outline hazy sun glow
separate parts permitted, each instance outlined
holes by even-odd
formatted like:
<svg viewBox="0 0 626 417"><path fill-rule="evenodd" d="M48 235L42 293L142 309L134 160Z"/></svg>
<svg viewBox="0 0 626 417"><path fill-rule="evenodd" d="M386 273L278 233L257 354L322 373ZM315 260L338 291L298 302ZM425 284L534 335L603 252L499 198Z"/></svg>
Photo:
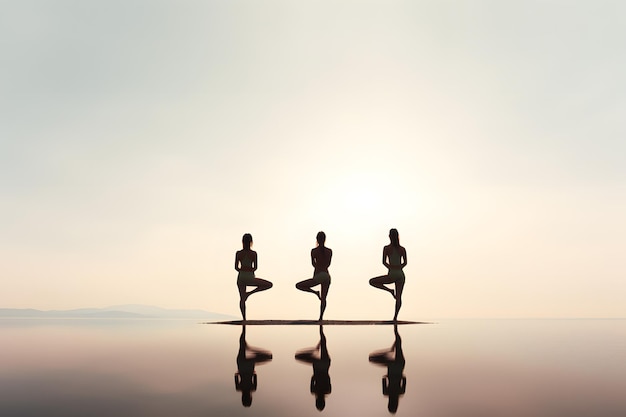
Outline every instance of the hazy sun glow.
<svg viewBox="0 0 626 417"><path fill-rule="evenodd" d="M4 3L1 22L3 63L0 67L0 274L5 307L71 308L140 303L178 308L193 307L238 315L238 297L232 260L245 232L253 233L259 257L259 275L276 283L272 290L251 297L249 314L273 319L314 316L315 300L292 286L312 273L309 254L317 231L325 230L334 253L328 315L332 318L388 317L392 298L368 286L368 278L385 272L380 260L390 227L397 227L409 258L403 318L490 316L625 317L623 260L626 232L624 96L626 3L569 2L567 8L553 2L483 1L468 6L432 1L234 2L144 2L71 3L52 8L46 0Z"/></svg>

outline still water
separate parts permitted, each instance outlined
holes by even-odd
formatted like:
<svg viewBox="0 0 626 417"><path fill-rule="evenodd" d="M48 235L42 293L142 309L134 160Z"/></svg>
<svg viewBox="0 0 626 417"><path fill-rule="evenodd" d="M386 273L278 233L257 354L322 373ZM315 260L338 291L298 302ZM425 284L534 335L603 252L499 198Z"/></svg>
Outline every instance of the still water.
<svg viewBox="0 0 626 417"><path fill-rule="evenodd" d="M360 326L247 326L244 334L242 327L185 321L117 320L12 320L0 320L0 417L37 416L319 416L385 416L394 413L399 416L600 416L626 416L626 320L445 320L431 324Z"/></svg>

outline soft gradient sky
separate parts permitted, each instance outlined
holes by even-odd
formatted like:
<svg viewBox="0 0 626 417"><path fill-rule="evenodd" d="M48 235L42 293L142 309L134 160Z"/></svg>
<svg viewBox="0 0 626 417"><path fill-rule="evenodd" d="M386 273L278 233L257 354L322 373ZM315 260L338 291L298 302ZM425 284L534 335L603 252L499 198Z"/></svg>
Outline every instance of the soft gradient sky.
<svg viewBox="0 0 626 417"><path fill-rule="evenodd" d="M625 3L620 1L164 1L0 0L0 307L57 309L137 303L239 314L234 255L245 232L252 233L259 256L258 276L274 281L275 288L248 299L249 318L317 318L318 304L313 296L295 290L294 282L312 276L309 254L319 230L324 230L334 254L327 318L392 318L393 301L389 295L368 287L368 278L385 273L380 256L390 227L397 227L409 257L402 319L438 317L625 317L626 284L626 48Z"/></svg>

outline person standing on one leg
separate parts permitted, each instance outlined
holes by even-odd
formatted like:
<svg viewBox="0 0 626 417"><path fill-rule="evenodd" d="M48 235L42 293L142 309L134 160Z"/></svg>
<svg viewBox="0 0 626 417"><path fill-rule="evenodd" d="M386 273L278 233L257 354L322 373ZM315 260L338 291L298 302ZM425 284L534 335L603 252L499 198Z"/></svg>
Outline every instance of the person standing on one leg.
<svg viewBox="0 0 626 417"><path fill-rule="evenodd" d="M388 268L388 274L383 276L376 277L369 280L369 284L376 288L384 290L390 293L395 299L395 312L393 320L397 321L398 314L402 304L401 298L405 281L405 277L403 269L407 264L407 259L405 247L400 246L399 239L399 234L396 228L389 231L390 244L384 247L383 252L383 257L382 262L384 266ZM395 284L395 290L389 288L384 284Z"/></svg>
<svg viewBox="0 0 626 417"><path fill-rule="evenodd" d="M295 358L298 361L311 364L313 368L313 375L310 381L310 392L316 396L316 408L321 411L325 408L326 403L325 401L326 395L331 394L332 388L329 372L331 361L328 351L326 338L323 331L323 326L320 324L319 330L320 340L316 347L301 350L296 353Z"/></svg>
<svg viewBox="0 0 626 417"><path fill-rule="evenodd" d="M405 360L402 349L402 343L397 324L394 327L395 340L391 348L380 351L376 351L369 355L369 361L375 364L387 366L387 373L382 380L382 385L383 395L388 397L388 411L395 414L398 408L399 400L400 396L404 395L406 391L406 378L403 373L405 366Z"/></svg>
<svg viewBox="0 0 626 417"><path fill-rule="evenodd" d="M252 403L252 392L256 391L257 387L257 375L255 371L255 366L272 361L272 353L267 350L251 346L246 341L246 327L244 323L242 327L242 332L239 341L239 351L237 357L237 365L238 371L234 375L236 391L242 392L242 405L245 407L250 407Z"/></svg>
<svg viewBox="0 0 626 417"><path fill-rule="evenodd" d="M314 293L320 300L320 315L319 320L322 321L324 312L326 308L326 300L331 280L328 270L332 257L332 249L325 247L325 242L326 236L324 232L320 231L317 235L317 247L311 250L311 259L314 270L314 274L313 278L304 280L296 284L296 288L303 291ZM320 292L311 288L318 285L320 285Z"/></svg>
<svg viewBox="0 0 626 417"><path fill-rule="evenodd" d="M255 277L255 272L257 268L257 253L251 249L253 243L252 236L248 233L243 235L242 241L243 249L236 252L235 265L235 269L238 273L237 284L240 296L240 308L244 322L246 319L246 307L245 303L248 297L253 293L270 289L273 285L270 281ZM247 286L257 287L250 292L246 292Z"/></svg>

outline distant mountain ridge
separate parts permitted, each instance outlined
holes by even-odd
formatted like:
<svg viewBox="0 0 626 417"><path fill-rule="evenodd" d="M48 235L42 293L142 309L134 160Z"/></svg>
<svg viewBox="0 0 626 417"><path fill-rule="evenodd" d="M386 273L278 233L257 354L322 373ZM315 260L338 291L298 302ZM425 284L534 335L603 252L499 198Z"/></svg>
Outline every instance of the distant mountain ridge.
<svg viewBox="0 0 626 417"><path fill-rule="evenodd" d="M138 319L142 318L151 319L157 318L164 319L172 319L176 318L185 319L224 319L235 318L234 316L206 311L197 309L167 309L154 306L140 305L119 305L103 308L85 308L66 310L48 310L26 309L0 308L0 318L93 318Z"/></svg>

